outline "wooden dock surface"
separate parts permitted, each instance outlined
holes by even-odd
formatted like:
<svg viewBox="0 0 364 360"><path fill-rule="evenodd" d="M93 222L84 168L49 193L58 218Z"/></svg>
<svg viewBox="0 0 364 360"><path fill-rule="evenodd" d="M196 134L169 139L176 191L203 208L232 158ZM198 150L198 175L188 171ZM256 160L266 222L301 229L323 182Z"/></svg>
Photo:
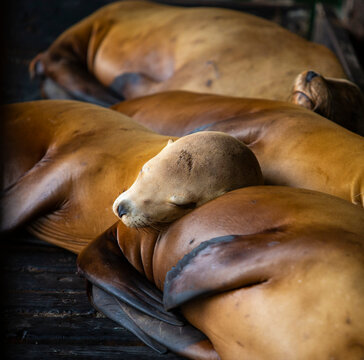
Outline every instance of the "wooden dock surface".
<svg viewBox="0 0 364 360"><path fill-rule="evenodd" d="M2 278L6 291L2 290L2 324L5 331L5 358L17 360L40 359L108 359L150 360L155 359L176 360L182 358L173 354L160 355L147 347L128 331L92 308L87 297L85 280L76 274L76 255L64 250L37 240L25 234L21 234L14 237L7 236L1 243L2 265Z"/></svg>

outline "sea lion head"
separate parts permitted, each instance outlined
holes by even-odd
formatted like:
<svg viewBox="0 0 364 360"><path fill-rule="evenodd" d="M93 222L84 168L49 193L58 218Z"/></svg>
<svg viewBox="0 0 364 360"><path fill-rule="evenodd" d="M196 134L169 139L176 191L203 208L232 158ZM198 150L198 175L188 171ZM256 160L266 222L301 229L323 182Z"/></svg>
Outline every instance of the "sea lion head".
<svg viewBox="0 0 364 360"><path fill-rule="evenodd" d="M345 79L325 78L319 74L313 71L305 71L298 76L294 83L291 99L291 102L311 110L355 132L364 133L364 98L358 86L351 82Z"/></svg>
<svg viewBox="0 0 364 360"><path fill-rule="evenodd" d="M161 152L144 164L137 178L130 188L119 196L113 204L113 211L129 227L159 226L171 222L197 207L231 190L252 185L259 185L263 183L261 170L258 162L251 150L242 143L233 137L224 133L206 131L185 136L174 142L171 139Z"/></svg>

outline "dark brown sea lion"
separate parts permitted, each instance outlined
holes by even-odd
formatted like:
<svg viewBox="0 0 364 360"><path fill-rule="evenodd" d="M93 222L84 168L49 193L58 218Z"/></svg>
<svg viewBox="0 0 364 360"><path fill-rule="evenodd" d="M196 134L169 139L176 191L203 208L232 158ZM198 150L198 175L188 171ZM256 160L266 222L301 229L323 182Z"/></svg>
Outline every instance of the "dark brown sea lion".
<svg viewBox="0 0 364 360"><path fill-rule="evenodd" d="M285 187L262 186L245 188L230 192L203 205L174 223L162 233L153 235L127 228L120 221L82 251L77 259L81 272L98 287L91 294L96 306L118 322L125 316L117 311L120 296L119 284L125 281L123 273L117 267L124 254L135 268L164 291L164 304L169 309L181 306L182 314L209 338L221 359L328 359L359 359L364 356L364 288L361 283L364 273L364 211L359 207L332 196L312 191ZM155 319L143 316L123 304L121 310L133 315L135 327L151 336L154 340L168 346L160 335L179 327L163 323L157 324ZM99 265L110 259L111 252L114 260L106 266ZM205 358L201 353L192 355L194 359ZM107 292L100 295L99 286ZM214 358L210 351L207 358Z"/></svg>
<svg viewBox="0 0 364 360"><path fill-rule="evenodd" d="M170 135L181 136L191 132L208 130L225 132L236 137L250 148L256 156L260 164L266 184L285 185L321 191L343 198L361 206L364 204L364 142L363 138L320 116L299 106L288 103L265 100L247 99L176 91L152 95L119 103L112 108L131 117L136 121L159 133Z"/></svg>
<svg viewBox="0 0 364 360"><path fill-rule="evenodd" d="M30 67L31 73L48 77L43 90L47 97L71 97L104 104L113 104L121 97L128 99L166 90L185 90L245 97L255 97L287 101L295 77L304 70L312 69L327 77L346 78L339 62L330 50L320 45L307 41L272 22L237 11L219 8L190 8L170 6L141 1L121 1L107 5L73 26L60 35L48 49L33 60Z"/></svg>

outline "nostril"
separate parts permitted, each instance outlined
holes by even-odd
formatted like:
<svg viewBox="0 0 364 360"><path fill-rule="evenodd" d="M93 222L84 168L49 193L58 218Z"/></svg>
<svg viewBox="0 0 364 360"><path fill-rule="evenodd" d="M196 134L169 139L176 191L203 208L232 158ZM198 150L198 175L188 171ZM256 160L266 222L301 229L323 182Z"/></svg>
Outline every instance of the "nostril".
<svg viewBox="0 0 364 360"><path fill-rule="evenodd" d="M316 72L312 71L308 71L306 75L306 81L309 82L314 78L318 76L318 74Z"/></svg>
<svg viewBox="0 0 364 360"><path fill-rule="evenodd" d="M122 204L119 204L117 208L117 212L119 217L121 218L123 215L127 214L127 211L125 207L124 208Z"/></svg>

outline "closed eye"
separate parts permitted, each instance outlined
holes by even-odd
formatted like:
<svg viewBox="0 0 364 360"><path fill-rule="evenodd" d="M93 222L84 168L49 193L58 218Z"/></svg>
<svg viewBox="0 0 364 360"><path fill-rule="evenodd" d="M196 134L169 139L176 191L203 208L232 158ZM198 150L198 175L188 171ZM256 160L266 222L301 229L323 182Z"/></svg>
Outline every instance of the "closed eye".
<svg viewBox="0 0 364 360"><path fill-rule="evenodd" d="M170 203L173 205L181 209L192 209L196 208L196 204L197 205L195 202L192 202L183 204Z"/></svg>

